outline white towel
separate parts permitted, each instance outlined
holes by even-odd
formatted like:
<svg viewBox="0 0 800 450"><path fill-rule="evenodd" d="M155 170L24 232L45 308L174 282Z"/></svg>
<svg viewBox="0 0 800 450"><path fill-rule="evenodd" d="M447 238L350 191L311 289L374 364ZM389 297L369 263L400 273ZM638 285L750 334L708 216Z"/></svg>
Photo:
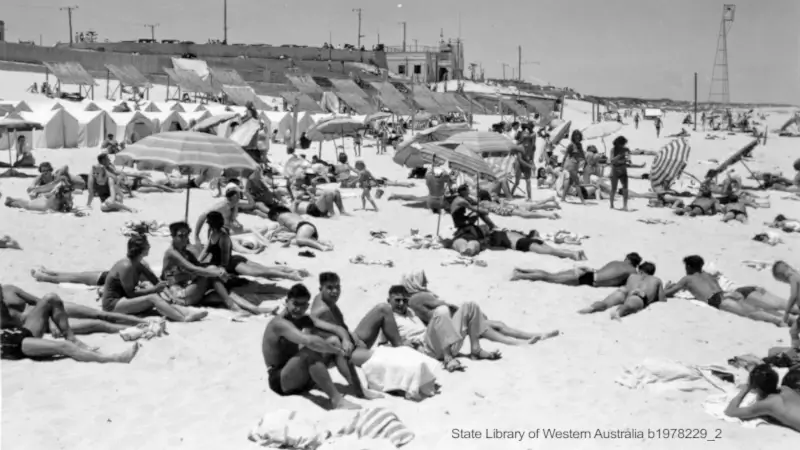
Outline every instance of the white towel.
<svg viewBox="0 0 800 450"><path fill-rule="evenodd" d="M361 367L366 377L369 388L383 392L401 391L406 394L406 398L417 401L434 394L435 388L436 374L440 364L432 358L409 347L399 347L379 346L374 349L372 357Z"/></svg>
<svg viewBox="0 0 800 450"><path fill-rule="evenodd" d="M631 389L638 389L647 388L656 392L673 391L677 390L687 392L702 390L714 390L718 392L725 390L725 383L710 374L712 368L733 374L735 377L742 374L735 369L724 367L686 365L679 362L664 359L648 358L633 368L624 368L624 373L615 382Z"/></svg>
<svg viewBox="0 0 800 450"><path fill-rule="evenodd" d="M738 393L735 389L724 393L711 395L703 402L703 407L706 412L713 417L729 422L739 423L743 426L749 428L753 428L769 423L762 419L743 420L727 416L724 412L730 402ZM751 392L744 399L741 404L743 406L748 406L755 402L757 395Z"/></svg>

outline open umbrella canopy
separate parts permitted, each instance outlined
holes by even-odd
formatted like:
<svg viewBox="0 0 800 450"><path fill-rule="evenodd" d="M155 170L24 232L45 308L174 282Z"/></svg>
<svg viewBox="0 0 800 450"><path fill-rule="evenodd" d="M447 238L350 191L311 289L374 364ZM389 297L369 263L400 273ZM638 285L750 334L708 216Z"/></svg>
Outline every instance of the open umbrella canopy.
<svg viewBox="0 0 800 450"><path fill-rule="evenodd" d="M380 112L373 113L366 116L364 120L364 124L368 124L374 121L389 118L393 115L391 113L383 112L378 111Z"/></svg>
<svg viewBox="0 0 800 450"><path fill-rule="evenodd" d="M0 118L0 130L9 131L25 131L40 130L44 128L40 123L24 119L19 115L15 113L11 113L4 117Z"/></svg>
<svg viewBox="0 0 800 450"><path fill-rule="evenodd" d="M649 177L651 184L654 188L668 189L672 184L683 172L687 164L691 149L686 140L681 137L670 142L659 150L653 162Z"/></svg>
<svg viewBox="0 0 800 450"><path fill-rule="evenodd" d="M463 147L461 151L447 148L434 143L414 143L395 153L393 160L395 163L412 168L420 167L426 164L438 164L447 162L452 169L460 171L494 178L494 170L481 158L469 149Z"/></svg>
<svg viewBox="0 0 800 450"><path fill-rule="evenodd" d="M622 124L615 121L606 121L587 126L581 131L584 140L588 140L605 138L618 132L622 129Z"/></svg>
<svg viewBox="0 0 800 450"><path fill-rule="evenodd" d="M206 118L200 121L192 127L192 131L202 131L207 130L215 126L232 119L238 116L238 114L234 112L225 112L225 113L214 115Z"/></svg>
<svg viewBox="0 0 800 450"><path fill-rule="evenodd" d="M312 141L321 141L332 140L336 138L355 135L365 128L365 124L362 122L349 117L335 117L322 120L310 128L306 133L307 138Z"/></svg>
<svg viewBox="0 0 800 450"><path fill-rule="evenodd" d="M481 131L466 131L457 133L452 135L443 142L447 144L463 144L473 151L484 157L491 153L507 153L520 147L514 141L507 137L498 133Z"/></svg>
<svg viewBox="0 0 800 450"><path fill-rule="evenodd" d="M189 131L177 131L161 133L149 136L129 146L123 151L116 155L115 164L128 165L134 163L144 163L152 168L173 167L178 167L196 172L209 169L228 170L243 173L249 173L259 169L258 164L235 142L229 139L205 133Z"/></svg>
<svg viewBox="0 0 800 450"><path fill-rule="evenodd" d="M471 131L468 124L458 124L444 123L421 131L405 139L397 145L397 149L399 150L416 142L432 142L443 141L455 134Z"/></svg>
<svg viewBox="0 0 800 450"><path fill-rule="evenodd" d="M714 175L706 178L712 178L717 175L722 173L729 167L741 161L742 161L743 157L753 150L759 143L759 139L754 139L743 147L732 154L716 168L712 171Z"/></svg>

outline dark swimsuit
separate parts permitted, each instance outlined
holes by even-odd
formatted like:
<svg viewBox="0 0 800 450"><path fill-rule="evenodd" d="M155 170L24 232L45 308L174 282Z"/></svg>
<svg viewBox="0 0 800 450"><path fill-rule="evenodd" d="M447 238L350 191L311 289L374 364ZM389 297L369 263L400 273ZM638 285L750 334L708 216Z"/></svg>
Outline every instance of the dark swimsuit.
<svg viewBox="0 0 800 450"><path fill-rule="evenodd" d="M508 233L504 231L492 231L489 237L489 245L493 247L512 249L511 242L508 236ZM529 237L523 237L518 239L514 248L516 251L528 252L531 245L534 244L541 245L545 243L541 239ZM530 236L534 233L532 232L527 236Z"/></svg>
<svg viewBox="0 0 800 450"><path fill-rule="evenodd" d="M578 285L593 286L594 286L595 282L595 271L590 271L581 275L578 279Z"/></svg>
<svg viewBox="0 0 800 450"><path fill-rule="evenodd" d="M26 355L22 352L22 344L24 339L34 337L33 333L25 327L13 327L11 328L5 328L0 330L0 359L15 360L23 359Z"/></svg>
<svg viewBox="0 0 800 450"><path fill-rule="evenodd" d="M723 294L721 291L714 294L709 298L707 302L709 306L711 306L717 309L719 309L723 299Z"/></svg>
<svg viewBox="0 0 800 450"><path fill-rule="evenodd" d="M740 294L746 299L749 295L758 290L758 288L756 287L750 286L746 286L744 287L740 287L734 290L736 292Z"/></svg>
<svg viewBox="0 0 800 450"><path fill-rule="evenodd" d="M95 180L94 185L94 194L102 201L100 202L105 202L111 195L111 191L107 181L105 185L98 184Z"/></svg>
<svg viewBox="0 0 800 450"><path fill-rule="evenodd" d="M306 214L313 217L325 217L325 214L319 209L315 203L310 203L306 210Z"/></svg>
<svg viewBox="0 0 800 450"><path fill-rule="evenodd" d="M308 391L314 387L314 382L309 378L307 385L286 391L282 389L281 374L282 370L292 357L286 359L282 364L268 367L268 385L272 391L281 396L287 396L300 394ZM313 328L314 324L310 317L305 316L295 319L287 314L282 317L293 324L298 330ZM280 336L277 345L280 349L280 353L284 354L291 353L293 358L299 351L299 347L295 344Z"/></svg>
<svg viewBox="0 0 800 450"><path fill-rule="evenodd" d="M468 216L466 207L460 207L451 213L454 225L456 228L453 238L454 240L463 239L466 241L478 241L484 238L484 235L480 228L476 224L477 218Z"/></svg>
<svg viewBox="0 0 800 450"><path fill-rule="evenodd" d="M319 236L317 228L312 223L305 221L298 223L298 225L295 231L296 234L303 226L307 225L313 228L312 240L313 239L318 240Z"/></svg>
<svg viewBox="0 0 800 450"><path fill-rule="evenodd" d="M211 265L222 267L222 250L219 241L212 244L209 239L208 253L211 257L209 263ZM228 274L237 275L236 267L240 264L248 262L247 258L240 255L231 255L229 259L228 265L224 267Z"/></svg>

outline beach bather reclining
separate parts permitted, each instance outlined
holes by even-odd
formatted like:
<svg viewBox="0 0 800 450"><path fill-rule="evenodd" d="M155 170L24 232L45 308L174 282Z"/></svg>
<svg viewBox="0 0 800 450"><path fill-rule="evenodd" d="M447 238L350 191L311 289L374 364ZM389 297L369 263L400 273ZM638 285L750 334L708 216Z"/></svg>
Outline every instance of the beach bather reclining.
<svg viewBox="0 0 800 450"><path fill-rule="evenodd" d="M569 250L552 247L542 240L536 230L531 230L526 234L517 231L509 230L499 230L495 229L488 232L486 247L490 248L511 249L518 251L534 253L572 259L578 261L587 260L584 250Z"/></svg>
<svg viewBox="0 0 800 450"><path fill-rule="evenodd" d="M292 212L287 208L281 205L273 205L269 210L269 219L279 224L290 231L295 233L296 237L293 241L300 247L309 247L321 251L333 251L333 245L320 241L318 231L315 225L308 221L298 214Z"/></svg>
<svg viewBox="0 0 800 450"><path fill-rule="evenodd" d="M625 285L629 276L636 273L643 259L636 252L627 254L623 261L613 261L596 270L588 267L580 267L555 273L547 272L543 270L515 268L512 274L511 281L521 280L538 281L571 286L616 287L620 287Z"/></svg>
<svg viewBox="0 0 800 450"><path fill-rule="evenodd" d="M286 310L271 320L266 327L262 341L262 354L268 370L268 384L271 390L281 396L299 395L304 394L315 388L322 390L330 400L334 409L358 409L361 407L345 399L335 386L328 371L329 364L336 362L337 367L347 366L349 356L343 348L342 342L336 336L321 337L315 334L321 331L314 319L307 314L311 300L311 294L303 284L296 284L290 289L286 299ZM348 380L349 373L343 375Z"/></svg>
<svg viewBox="0 0 800 450"><path fill-rule="evenodd" d="M685 206L681 204L676 205L674 212L675 214L680 216L687 215L691 217L700 216L713 216L720 210L721 206L719 200L713 196L711 191L705 183L701 188L699 194L689 205Z"/></svg>
<svg viewBox="0 0 800 450"><path fill-rule="evenodd" d="M340 215L350 215L345 212L340 191L336 189L332 191L324 191L319 193L316 197L305 200L296 197L293 203L293 211L298 214L305 214L317 218L326 218L334 216L338 207Z"/></svg>
<svg viewBox="0 0 800 450"><path fill-rule="evenodd" d="M755 367L750 373L748 384L742 388L738 395L733 398L724 413L728 416L744 420L759 418L768 420L794 430L800 432L800 393L788 386L778 387L779 375L769 364L762 364ZM743 407L741 404L745 396L751 392L757 393L757 400L748 406ZM798 371L798 368L793 368L790 372ZM790 377L789 373L783 378Z"/></svg>
<svg viewBox="0 0 800 450"><path fill-rule="evenodd" d="M618 306L616 310L612 312L612 318L617 319L633 314L658 301L665 301L663 285L662 280L654 276L656 270L655 263L645 262L638 266L638 272L629 276L624 286L616 290L602 301L594 303L590 307L577 311L581 314L587 314L604 311L611 307Z"/></svg>
<svg viewBox="0 0 800 450"><path fill-rule="evenodd" d="M51 183L52 186L49 192L43 192L33 200L19 199L11 197L7 197L5 201L5 206L12 208L24 209L29 211L40 212L73 212L73 188L71 182L66 177L62 177L55 183Z"/></svg>
<svg viewBox="0 0 800 450"><path fill-rule="evenodd" d="M478 198L480 209L499 216L512 216L531 219L540 218L555 220L560 218L559 214L552 212L536 212L536 210L545 209L548 207L553 208L560 208L555 196L540 202L518 205L507 203L501 203L493 201L491 196L487 190L478 190Z"/></svg>
<svg viewBox="0 0 800 450"><path fill-rule="evenodd" d="M134 343L128 350L115 354L102 354L90 348L85 344L77 339L69 324L63 302L55 296L49 295L40 300L22 319L13 316L5 303L3 289L0 288L0 358L12 360L27 358L35 359L65 356L80 362L119 363L129 363L135 356L139 348L139 343ZM55 324L64 340L43 339L44 335L48 329L51 319Z"/></svg>

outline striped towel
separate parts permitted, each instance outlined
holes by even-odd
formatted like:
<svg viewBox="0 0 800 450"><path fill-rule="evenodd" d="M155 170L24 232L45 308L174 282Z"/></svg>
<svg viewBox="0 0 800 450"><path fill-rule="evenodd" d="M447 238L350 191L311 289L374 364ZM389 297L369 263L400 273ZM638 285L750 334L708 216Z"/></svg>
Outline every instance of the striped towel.
<svg viewBox="0 0 800 450"><path fill-rule="evenodd" d="M660 187L666 189L681 175L687 164L691 148L685 139L680 138L672 141L660 149L654 160L649 177L653 187Z"/></svg>
<svg viewBox="0 0 800 450"><path fill-rule="evenodd" d="M373 439L382 438L390 440L397 448L407 444L412 441L415 437L414 433L407 428L400 420L397 415L385 408L381 407L376 407L359 411L352 425L355 432L360 438L369 438Z"/></svg>

